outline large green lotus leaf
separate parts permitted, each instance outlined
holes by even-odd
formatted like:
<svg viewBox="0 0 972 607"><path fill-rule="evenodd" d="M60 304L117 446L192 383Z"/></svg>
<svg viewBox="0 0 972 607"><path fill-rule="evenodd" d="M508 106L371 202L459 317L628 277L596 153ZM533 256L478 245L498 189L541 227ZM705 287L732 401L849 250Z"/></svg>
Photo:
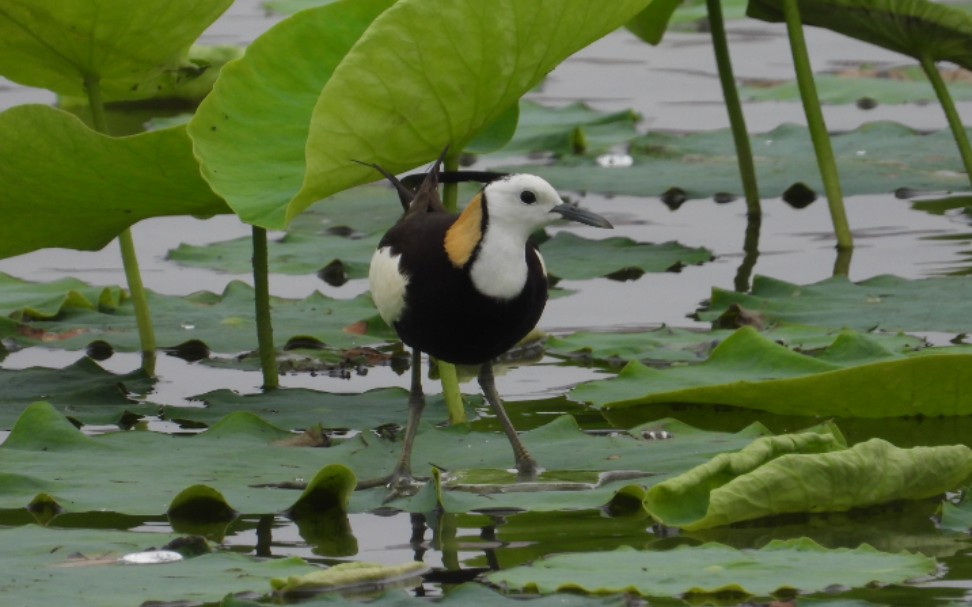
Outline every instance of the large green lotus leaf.
<svg viewBox="0 0 972 607"><path fill-rule="evenodd" d="M396 463L401 445L365 431L325 449L291 446L294 435L245 412L231 414L204 432L190 437L144 432L120 432L86 437L47 403L36 403L25 410L0 448L0 510L26 507L40 491L48 494L66 512L106 511L140 515L158 515L186 488L204 484L224 497L220 505L245 514L266 514L284 511L301 496L289 486L314 478L322 468L332 464L347 466L358 480L374 479L388 474ZM452 511L501 507L548 510L601 507L629 484L638 500L643 492L638 487L674 476L722 452L741 448L761 432L757 426L734 435L696 431L679 423L659 424L616 436L591 436L581 431L569 415L523 434L524 442L550 472L540 486L520 485L512 488L466 479L448 487L442 501ZM509 485L514 477L502 470L512 465L512 454L505 436L498 432L470 432L468 427L437 429L424 424L416 439L412 465L419 474L437 464L455 472L482 470L485 476ZM355 492L350 505L351 511L365 511L383 506L384 488ZM425 511L429 508L421 495L395 501L395 507ZM647 428L668 431L668 440L652 440Z"/></svg>
<svg viewBox="0 0 972 607"><path fill-rule="evenodd" d="M531 0L504 0L485 6L474 3L442 3L436 0L403 0L382 14L335 70L315 106L307 140L307 171L302 188L285 212L288 220L317 200L356 184L374 180L373 170L348 163L353 158L379 163L394 173L436 158L447 144L458 150L502 115L565 58L627 22L647 4L646 0L621 0L598 6L583 0L552 0L541 4Z"/></svg>
<svg viewBox="0 0 972 607"><path fill-rule="evenodd" d="M258 559L227 551L214 552L172 563L145 565L119 565L116 560L126 555L155 549L179 537L173 534L149 533L94 529L51 529L33 525L24 525L19 527L0 529L0 584L4 589L4 602L10 605L70 605L80 607L126 607L157 602L167 604L210 604L231 593L267 594L270 590L270 579L282 576L301 575L320 569L299 558L273 559Z"/></svg>
<svg viewBox="0 0 972 607"><path fill-rule="evenodd" d="M253 289L245 283L234 281L220 294L204 291L183 297L159 295L149 291L149 301L153 314L157 342L163 347L174 347L190 340L201 340L214 352L239 352L256 348ZM280 348L293 336L311 336L332 347L341 348L385 341L394 335L379 321L368 293L349 300L332 299L316 292L301 300L272 298L271 304L274 310L275 338ZM118 350L135 351L139 346L131 300L124 300L113 310L62 307L61 313L51 318L23 323L2 329L16 341L25 345L43 345L71 349L83 348L95 340L105 340ZM20 290L29 293L33 283L23 283ZM38 292L46 294L49 290L41 284ZM367 325L357 329L363 320Z"/></svg>
<svg viewBox="0 0 972 607"><path fill-rule="evenodd" d="M645 197L658 196L676 186L692 198L706 198L722 192L741 194L742 190L731 133L726 129L686 134L653 132L632 141L629 150L634 163L629 167L602 167L592 156L563 156L551 165L499 166L494 169L509 172L527 171L543 177L561 189ZM837 162L843 167L841 185L845 195L891 192L903 186L923 191L967 191L968 185L950 130L919 133L896 123L879 122L866 124L853 131L834 135L832 141ZM784 125L766 133L751 135L755 166L761 189L768 196L778 196L796 182L802 182L818 192L823 192L808 132L804 126Z"/></svg>
<svg viewBox="0 0 972 607"><path fill-rule="evenodd" d="M541 4L523 0L508 0L485 8L476 4L413 0L393 3L389 0L341 2L301 11L272 28L252 45L243 59L227 66L213 92L189 125L206 178L245 221L270 228L281 228L312 203L351 186L376 179L374 170L351 161L377 162L393 172L400 172L437 157L447 143L458 149L499 118L564 58L619 26L646 4L646 0L622 0L606 8L577 0L559 0Z"/></svg>
<svg viewBox="0 0 972 607"><path fill-rule="evenodd" d="M624 547L610 552L585 553L551 556L528 566L490 573L486 580L510 589L519 589L546 594L560 590L580 590L593 593L635 592L648 596L680 596L684 594L708 594L733 592L766 597L779 590L821 591L831 586L861 587L873 583L896 583L935 572L936 560L917 554L880 552L866 545L853 549L828 550L807 539L787 541L773 541L758 550L741 550L718 544L707 544L696 547L683 546L669 551L641 551Z"/></svg>
<svg viewBox="0 0 972 607"><path fill-rule="evenodd" d="M305 148L312 112L322 88L348 52L378 14L394 4L394 0L346 0L303 11L279 23L257 38L248 48L244 57L225 66L212 92L201 104L188 127L205 178L243 220L267 227L283 228L289 202L301 187L305 170ZM342 159L348 165L354 159L368 160L360 153Z"/></svg>
<svg viewBox="0 0 972 607"><path fill-rule="evenodd" d="M843 511L903 500L917 500L940 495L954 488L972 473L972 449L964 445L900 449L881 439L873 439L847 449L837 442L826 443L824 435L802 434L760 438L737 453L723 454L679 476L655 485L647 491L644 501L646 511L663 524L690 530L698 530L776 515L803 512Z"/></svg>
<svg viewBox="0 0 972 607"><path fill-rule="evenodd" d="M111 138L94 132L71 114L45 106L24 104L0 114L0 203L5 215L0 225L0 257L8 257L42 248L59 247L87 250L101 249L124 229L145 218L168 215L189 215L206 216L229 211L201 177L183 126L122 138Z"/></svg>
<svg viewBox="0 0 972 607"><path fill-rule="evenodd" d="M232 4L232 0L146 0L134 5L126 0L85 0L66 3L60 0L6 0L0 8L0 74L24 85L49 89L64 95L85 95L84 80L90 78L98 80L107 95L113 98L152 96L164 84L174 84L173 72L185 66L183 61L190 46L203 31Z"/></svg>
<svg viewBox="0 0 972 607"><path fill-rule="evenodd" d="M46 400L65 415L84 424L117 424L130 414L154 414L158 407L141 403L133 398L132 394L147 394L156 382L141 371L137 371L124 375L115 375L105 370L89 358L85 357L67 367L56 369L40 367L12 370L0 368L0 428L10 428L25 408L35 401Z"/></svg>
<svg viewBox="0 0 972 607"><path fill-rule="evenodd" d="M837 276L809 285L798 285L781 280L762 276L755 276L750 294L737 293L717 288L713 288L710 306L698 316L703 320L714 320L732 304L760 314L766 322L781 322L833 327L845 327L859 330L910 331L930 331L972 333L972 323L967 314L967 303L972 297L972 282L960 277L940 277L912 280L889 275L881 275L856 283L843 276Z"/></svg>
<svg viewBox="0 0 972 607"><path fill-rule="evenodd" d="M814 80L821 104L851 104L865 98L884 104L937 103L934 91L923 73L916 67L895 70L894 77L883 77L864 75L858 73L816 74ZM800 101L798 86L795 81L776 81L772 82L749 82L740 86L740 95L747 100L756 102L775 101ZM949 82L949 92L955 101L972 101L972 84L958 80Z"/></svg>
<svg viewBox="0 0 972 607"><path fill-rule="evenodd" d="M966 348L938 348L907 355L893 353L862 335L845 332L828 348L813 357L797 353L764 337L750 327L744 327L722 342L702 364L657 370L635 362L628 363L617 377L580 385L569 393L572 399L606 408L663 403L697 403L732 405L786 415L805 415L874 418L913 415L967 415L972 413L972 378L965 371L972 362L972 356Z"/></svg>
<svg viewBox="0 0 972 607"><path fill-rule="evenodd" d="M732 334L731 330L700 331L663 326L652 331L616 333L579 332L564 336L549 337L545 343L547 354L572 360L589 361L614 365L633 360L657 363L690 363L704 361L716 346ZM841 335L839 330L810 326L785 324L773 326L761 332L764 337L798 351L805 352L821 349L829 346ZM894 353L924 348L925 341L919 338L903 334L871 333L868 337Z"/></svg>
<svg viewBox="0 0 972 607"><path fill-rule="evenodd" d="M921 0L806 0L797 3L802 23L821 27L919 59L926 57L935 61L948 61L967 68L972 67L972 49L967 42L972 35L972 17L967 12L940 2ZM751 17L768 21L784 21L782 3L778 0L751 0L746 13Z"/></svg>

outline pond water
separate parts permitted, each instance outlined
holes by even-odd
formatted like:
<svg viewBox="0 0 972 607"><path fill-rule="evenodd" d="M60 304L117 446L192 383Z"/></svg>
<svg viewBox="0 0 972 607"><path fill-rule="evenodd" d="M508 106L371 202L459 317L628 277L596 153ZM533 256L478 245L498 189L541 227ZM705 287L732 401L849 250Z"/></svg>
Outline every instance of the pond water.
<svg viewBox="0 0 972 607"><path fill-rule="evenodd" d="M677 241L686 246L709 248L716 256L711 262L667 273L647 274L634 281L596 280L560 283L576 293L551 301L540 325L546 332L563 333L584 329L622 331L661 326L705 328L709 325L690 317L715 287L732 289L744 258L745 206L743 201L690 200L673 212L657 198L585 195L581 202L612 220L615 234L646 242ZM627 545L642 547L679 541L642 521L585 527L585 517L603 518L598 512L562 518L562 524L578 531L551 533L549 525L535 538L522 530L530 526L530 515L461 515L451 520L451 531L436 538L409 514L357 514L350 517L358 553L339 557L317 554L288 519L237 520L223 540L229 550L250 554L295 555L326 563L352 559L397 565L418 555L439 572L421 590L429 596L438 595L442 583L457 581L441 572L461 569L474 572L497 563L505 568L547 553ZM551 106L581 100L601 110L635 109L643 118L638 128L680 131L719 129L728 126L707 35L672 32L658 48L647 47L626 32L616 32L564 62L530 98ZM849 268L852 281L887 273L912 278L931 276L967 267L969 219L958 211L938 215L912 210L912 202L887 195L850 196L845 203L857 246ZM832 275L836 256L830 216L823 199L797 210L776 197L765 198L758 257L753 273L803 284L819 281ZM252 281L249 276L186 268L165 260L166 253L182 243L203 244L249 235L249 229L231 216L201 220L187 218L155 219L134 226L146 287L164 294L186 294L203 289L219 292L230 280ZM536 426L571 405L557 399L573 384L603 375L596 369L569 365L547 356L538 363L512 368L496 380L520 429ZM0 261L0 271L39 282L72 275L93 284L125 284L119 256L113 245L97 253L49 250ZM189 397L220 387L244 393L258 393L261 379L257 372L216 369L165 356L159 360L159 383L145 399L158 404L186 404ZM729 22L730 46L738 78L791 79L792 70L783 28L746 20ZM972 587L972 561L967 554L944 559L949 571L942 579L906 588L873 589L854 592L853 598L886 604L933 605L946 598L961 599ZM926 131L947 127L939 106L931 104L859 109L853 105L826 107L825 114L831 130L847 130L874 120L892 120ZM897 66L907 59L824 31L806 31L815 69L822 70L854 62ZM204 37L203 42L244 44L275 22L252 1L239 1ZM348 378L295 374L282 377L282 385L340 392L359 392L376 387L405 385L405 379L385 366ZM313 276L271 276L271 290L280 297L303 297L316 290L341 299L356 296L367 288L361 279L333 288ZM744 108L751 132L764 132L786 122L805 123L801 107L795 103L750 103ZM77 352L31 348L11 353L0 365L3 369L67 366L81 355ZM804 525L785 523L710 536L733 545L750 546L756 536L787 537L808 533ZM831 546L857 546L853 516L836 516L824 524L833 526ZM0 110L29 101L50 102L46 95L8 84L0 87ZM868 520L874 535L899 532L901 518L890 512ZM100 364L119 374L138 367L136 355L116 354ZM121 526L147 532L169 531L165 518L126 522ZM582 416L588 427L605 427L598 415ZM953 335L927 334L932 343L946 343ZM150 428L170 432L176 427L158 422ZM972 117L972 105L963 102L958 111ZM439 391L437 383L426 381L427 392ZM914 530L917 538L929 529Z"/></svg>

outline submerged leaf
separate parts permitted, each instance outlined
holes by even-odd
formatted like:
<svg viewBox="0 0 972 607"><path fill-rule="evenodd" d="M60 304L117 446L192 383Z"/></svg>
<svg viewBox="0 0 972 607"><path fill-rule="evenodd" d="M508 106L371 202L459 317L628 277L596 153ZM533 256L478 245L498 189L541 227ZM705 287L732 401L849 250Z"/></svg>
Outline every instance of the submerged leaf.
<svg viewBox="0 0 972 607"><path fill-rule="evenodd" d="M740 550L717 544L707 544L696 547L683 546L669 551L640 551L624 547L611 552L585 553L551 556L529 566L489 573L487 579L492 583L508 587L547 594L561 590L580 590L593 593L634 592L649 596L680 596L686 594L708 594L732 592L766 597L779 590L820 591L832 586L860 587L872 583L900 583L910 578L934 573L936 561L922 555L905 553L893 554L880 552L866 545L853 549L828 550L805 538L801 540L775 541L758 550Z"/></svg>

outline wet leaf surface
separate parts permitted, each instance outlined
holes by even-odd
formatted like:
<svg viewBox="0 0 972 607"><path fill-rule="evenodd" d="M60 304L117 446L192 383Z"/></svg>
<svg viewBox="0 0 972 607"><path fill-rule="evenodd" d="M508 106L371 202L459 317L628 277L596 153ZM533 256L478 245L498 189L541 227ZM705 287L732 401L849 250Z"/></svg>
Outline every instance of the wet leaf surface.
<svg viewBox="0 0 972 607"><path fill-rule="evenodd" d="M629 167L603 167L591 156L566 156L547 166L530 165L529 171L543 177L563 190L576 190L643 197L660 195L677 186L690 198L707 198L723 192L741 195L742 190L730 132L726 129L686 134L676 134L655 131L631 141L629 147L632 163ZM841 187L845 196L864 193L888 193L903 187L929 191L966 191L968 184L950 132L919 133L899 124L876 121L831 138L837 163L841 168ZM769 197L779 196L796 182L804 182L817 193L824 192L806 127L784 124L769 132L750 136L760 191ZM511 172L528 170L524 167L501 165L493 169Z"/></svg>
<svg viewBox="0 0 972 607"><path fill-rule="evenodd" d="M770 323L796 323L810 325L847 328L865 331L879 329L885 331L933 331L963 333L972 331L972 323L964 312L966 304L972 294L972 282L956 277L947 277L912 280L883 274L856 283L839 276L809 285L797 285L778 279L756 276L750 294L732 292L722 289L713 289L710 306L699 315L702 320L713 320L732 304L758 312Z"/></svg>
<svg viewBox="0 0 972 607"><path fill-rule="evenodd" d="M171 601L213 602L230 593L252 592L261 595L269 593L271 578L309 573L316 568L301 559L260 560L230 552L218 551L176 562L147 565L122 565L116 561L127 554L160 547L176 537L172 534L154 534L92 529L50 529L30 524L14 528L0 529L0 559L5 564L0 576L6 600L16 604L35 604L36 597L44 597L45 602L83 607L126 607L146 600Z"/></svg>
<svg viewBox="0 0 972 607"><path fill-rule="evenodd" d="M856 549L827 550L807 539L787 542L775 541L759 550L741 551L717 544L679 548L669 551L640 551L624 547L610 552L562 555L545 558L531 566L491 573L487 577L491 582L511 588L539 591L545 593L557 590L579 590L595 593L632 591L649 596L679 596L685 594L736 593L746 595L767 596L779 590L819 591L833 585L860 587L874 582L893 583L932 573L936 566L935 561L922 555L882 553L866 545Z"/></svg>
<svg viewBox="0 0 972 607"><path fill-rule="evenodd" d="M93 306L93 293L113 293L73 282L59 287L71 289L59 295L55 286L9 279L13 301L0 303L16 316L33 307L30 301L36 301L50 318L26 323L5 323L0 329L16 342L27 345L48 344L67 349L80 349L97 340L105 341L118 350L133 351L139 347L132 304L127 299L110 308ZM220 294L204 291L181 297L148 293L157 339L161 347L176 347L190 340L202 341L213 352L232 353L256 349L256 338L252 286L234 281ZM392 337L391 331L380 321L367 293L352 299L333 299L316 292L301 300L272 298L276 341L280 349L293 336L310 336L331 347L344 348L385 342ZM361 320L366 323L365 328L355 327Z"/></svg>
<svg viewBox="0 0 972 607"><path fill-rule="evenodd" d="M635 361L627 364L617 377L583 384L570 391L570 398L605 408L639 406L650 406L654 403L691 403L732 405L763 410L779 414L873 418L918 415L967 415L972 413L972 386L968 385L969 377L963 370L970 364L970 352L965 347L937 348L906 355L893 353L864 335L845 332L830 346L811 358L768 340L749 327L739 330L719 345L704 363L658 370L647 367Z"/></svg>

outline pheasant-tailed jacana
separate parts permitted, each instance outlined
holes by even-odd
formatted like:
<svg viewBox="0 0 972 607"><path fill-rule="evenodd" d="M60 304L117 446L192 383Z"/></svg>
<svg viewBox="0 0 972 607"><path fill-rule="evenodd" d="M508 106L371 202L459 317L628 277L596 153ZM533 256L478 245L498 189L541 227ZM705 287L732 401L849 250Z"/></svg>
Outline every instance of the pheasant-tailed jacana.
<svg viewBox="0 0 972 607"><path fill-rule="evenodd" d="M507 351L535 327L546 304L548 284L542 256L528 240L531 233L562 218L604 228L612 227L608 221L593 213L564 203L551 185L540 177L523 173L503 176L486 184L459 215L447 212L438 195L440 156L414 194L395 177L377 165L371 165L394 184L406 209L404 215L382 238L370 264L369 283L373 299L382 318L395 329L403 342L412 348L411 387L408 418L401 458L388 480L393 492L407 491L413 484L410 465L411 447L425 401L421 385L420 352L454 364L479 365L478 380L512 446L520 478L532 478L538 466L520 440L495 388L492 360Z"/></svg>

